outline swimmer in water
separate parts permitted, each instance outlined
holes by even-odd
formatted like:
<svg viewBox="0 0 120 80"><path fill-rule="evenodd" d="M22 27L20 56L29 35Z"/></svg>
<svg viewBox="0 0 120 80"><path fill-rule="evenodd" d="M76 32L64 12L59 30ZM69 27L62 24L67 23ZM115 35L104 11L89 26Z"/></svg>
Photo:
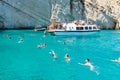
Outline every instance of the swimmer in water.
<svg viewBox="0 0 120 80"><path fill-rule="evenodd" d="M56 54L52 49L50 53L54 59L57 59L57 55Z"/></svg>
<svg viewBox="0 0 120 80"><path fill-rule="evenodd" d="M42 44L38 44L37 47L38 48L42 48Z"/></svg>
<svg viewBox="0 0 120 80"><path fill-rule="evenodd" d="M18 43L22 43L23 42L23 38L21 37L19 41L18 42Z"/></svg>
<svg viewBox="0 0 120 80"><path fill-rule="evenodd" d="M45 44L43 44L43 46L45 49L47 45Z"/></svg>
<svg viewBox="0 0 120 80"><path fill-rule="evenodd" d="M7 36L10 41L12 38L8 33Z"/></svg>
<svg viewBox="0 0 120 80"><path fill-rule="evenodd" d="M89 66L91 71L95 72L98 76L99 74L98 70L96 70L92 64L91 65L90 59L87 58L85 61L86 63L85 64L79 63L78 64L85 66Z"/></svg>
<svg viewBox="0 0 120 80"><path fill-rule="evenodd" d="M118 59L112 60L110 61L115 62L116 62L120 63L120 56Z"/></svg>
<svg viewBox="0 0 120 80"><path fill-rule="evenodd" d="M20 35L20 39L19 39L18 43L22 43L23 41L24 35L22 35L24 34Z"/></svg>
<svg viewBox="0 0 120 80"><path fill-rule="evenodd" d="M47 33L46 29L44 32L44 35L48 34Z"/></svg>
<svg viewBox="0 0 120 80"><path fill-rule="evenodd" d="M65 54L65 59L68 64L70 62L70 58L68 54Z"/></svg>
<svg viewBox="0 0 120 80"><path fill-rule="evenodd" d="M10 40L13 38L11 37L7 38Z"/></svg>
<svg viewBox="0 0 120 80"><path fill-rule="evenodd" d="M20 43L24 42L23 41L23 39L21 39L17 42Z"/></svg>
<svg viewBox="0 0 120 80"><path fill-rule="evenodd" d="M46 48L47 45L45 44L39 44L38 43L37 48Z"/></svg>
<svg viewBox="0 0 120 80"><path fill-rule="evenodd" d="M64 40L63 44L66 45L66 42Z"/></svg>
<svg viewBox="0 0 120 80"><path fill-rule="evenodd" d="M91 68L89 69L93 71L94 70L94 66L91 64L90 59L87 58L85 61L86 63L85 64L79 63L77 64L80 64L84 66L89 66Z"/></svg>

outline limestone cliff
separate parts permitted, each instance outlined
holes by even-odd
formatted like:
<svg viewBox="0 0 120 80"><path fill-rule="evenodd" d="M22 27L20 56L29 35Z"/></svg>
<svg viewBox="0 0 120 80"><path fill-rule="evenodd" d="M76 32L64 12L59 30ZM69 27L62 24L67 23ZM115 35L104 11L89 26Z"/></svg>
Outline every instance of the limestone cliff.
<svg viewBox="0 0 120 80"><path fill-rule="evenodd" d="M85 18L88 22L95 23L101 27L103 29L120 29L120 0L73 0L73 4L74 8L72 9L76 10L74 11L72 12L75 13L74 15L73 13L74 17L76 15L75 11L78 13L76 14L79 15L79 14L86 17L82 18L82 17L79 18L83 19ZM80 6L81 4L81 8Z"/></svg>
<svg viewBox="0 0 120 80"><path fill-rule="evenodd" d="M120 9L120 0L85 0L86 13L86 17L89 19L93 20L96 24L100 25L102 28L109 29L119 29L120 27L119 23L120 25L120 11L119 13Z"/></svg>
<svg viewBox="0 0 120 80"><path fill-rule="evenodd" d="M100 26L101 29L120 29L120 0L0 0L0 25L3 29L3 27L12 28L19 28L24 27L24 28L33 26L38 25L47 25L51 20L56 19L54 20L59 20L67 22L74 20L79 19L85 20L90 23L94 23Z"/></svg>
<svg viewBox="0 0 120 80"><path fill-rule="evenodd" d="M50 13L50 7L49 0L44 0L46 1L40 0L0 0L0 15L2 18L1 22L2 22L5 24L0 27L9 28L27 28L27 27L29 28L37 25L41 26L46 25L49 23Z"/></svg>

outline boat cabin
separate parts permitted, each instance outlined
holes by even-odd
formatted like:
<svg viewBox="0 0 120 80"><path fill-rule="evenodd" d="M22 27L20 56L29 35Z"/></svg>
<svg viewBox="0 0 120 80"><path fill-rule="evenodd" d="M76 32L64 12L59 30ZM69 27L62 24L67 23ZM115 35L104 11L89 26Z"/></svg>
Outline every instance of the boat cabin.
<svg viewBox="0 0 120 80"><path fill-rule="evenodd" d="M98 30L97 26L95 25L77 25L73 23L70 23L66 25L66 30L71 31L87 31Z"/></svg>
<svg viewBox="0 0 120 80"><path fill-rule="evenodd" d="M62 23L60 27L60 23L59 25L58 23L56 27L54 24L49 25L48 30L49 32L62 31L99 31L98 27L96 25L84 24L85 25L81 24L83 25L78 25L73 22L71 23Z"/></svg>
<svg viewBox="0 0 120 80"><path fill-rule="evenodd" d="M82 25L84 26L81 25L79 26L78 27L77 25L76 30L89 31L87 30L91 31L94 30L98 30L97 26L95 25Z"/></svg>

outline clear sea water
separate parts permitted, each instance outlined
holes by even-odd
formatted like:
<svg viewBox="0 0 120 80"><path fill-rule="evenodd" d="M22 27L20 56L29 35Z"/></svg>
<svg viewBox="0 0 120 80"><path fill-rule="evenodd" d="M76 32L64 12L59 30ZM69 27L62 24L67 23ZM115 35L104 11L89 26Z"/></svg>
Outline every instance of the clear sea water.
<svg viewBox="0 0 120 80"><path fill-rule="evenodd" d="M120 80L120 65L119 63L111 62L111 60L116 59L120 56L120 31L110 30L102 31L94 35L82 36L71 36L67 37L59 36L52 36L48 34L44 37L43 32L37 31L39 32L36 32L32 30L6 30L4 31L0 31L0 80ZM95 69L94 71L91 71L89 67L87 66L83 66L78 64L78 62L83 63L85 63L85 58L89 58L91 62ZM49 52L52 50L54 50L57 55L57 60L53 59ZM68 64L65 60L64 57L67 52L72 60ZM38 43L39 44L43 44L46 43L48 47L37 48ZM22 35L23 37L23 42L19 42L19 41ZM67 44L62 44L65 43Z"/></svg>

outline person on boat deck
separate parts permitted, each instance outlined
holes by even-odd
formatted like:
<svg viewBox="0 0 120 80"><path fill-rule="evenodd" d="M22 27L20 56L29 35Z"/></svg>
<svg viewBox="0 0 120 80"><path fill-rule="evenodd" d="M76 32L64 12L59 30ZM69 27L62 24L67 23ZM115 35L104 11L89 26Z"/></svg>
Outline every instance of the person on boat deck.
<svg viewBox="0 0 120 80"><path fill-rule="evenodd" d="M116 62L120 63L120 56L118 59L112 60L112 62Z"/></svg>
<svg viewBox="0 0 120 80"><path fill-rule="evenodd" d="M68 54L65 54L65 59L67 63L70 62L70 58Z"/></svg>
<svg viewBox="0 0 120 80"><path fill-rule="evenodd" d="M57 29L61 29L61 28L60 24L57 24Z"/></svg>
<svg viewBox="0 0 120 80"><path fill-rule="evenodd" d="M77 20L73 22L77 25L80 25L80 23L81 25L80 20Z"/></svg>
<svg viewBox="0 0 120 80"><path fill-rule="evenodd" d="M54 30L54 24L52 22L48 27L49 30Z"/></svg>
<svg viewBox="0 0 120 80"><path fill-rule="evenodd" d="M66 31L67 27L67 23L62 23L62 29L65 29Z"/></svg>
<svg viewBox="0 0 120 80"><path fill-rule="evenodd" d="M85 25L86 23L83 19L81 22L82 25Z"/></svg>

